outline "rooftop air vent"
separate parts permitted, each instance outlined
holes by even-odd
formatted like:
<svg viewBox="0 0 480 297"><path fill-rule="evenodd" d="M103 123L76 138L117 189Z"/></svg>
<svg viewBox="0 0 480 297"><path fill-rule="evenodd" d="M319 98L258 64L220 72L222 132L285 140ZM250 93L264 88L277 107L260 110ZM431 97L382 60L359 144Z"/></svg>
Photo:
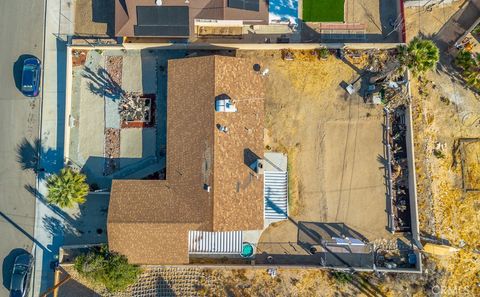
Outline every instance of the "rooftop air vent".
<svg viewBox="0 0 480 297"><path fill-rule="evenodd" d="M227 126L224 126L220 124L217 124L217 129L218 127L219 131L226 133L228 133L229 130Z"/></svg>
<svg viewBox="0 0 480 297"><path fill-rule="evenodd" d="M263 174L264 172L264 168L263 159L256 159L249 167L258 174Z"/></svg>
<svg viewBox="0 0 480 297"><path fill-rule="evenodd" d="M215 104L215 108L216 112L237 112L237 108L236 107L229 97L222 97L216 99Z"/></svg>

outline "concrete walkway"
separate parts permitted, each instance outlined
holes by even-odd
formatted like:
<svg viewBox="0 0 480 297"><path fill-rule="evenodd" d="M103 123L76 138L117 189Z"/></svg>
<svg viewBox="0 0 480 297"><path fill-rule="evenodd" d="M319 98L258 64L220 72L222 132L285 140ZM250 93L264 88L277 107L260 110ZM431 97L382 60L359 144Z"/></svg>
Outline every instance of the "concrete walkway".
<svg viewBox="0 0 480 297"><path fill-rule="evenodd" d="M63 165L63 151L65 100L66 54L66 43L55 36L59 33L60 14L69 17L69 11L65 9L66 5L63 0L56 1L48 0L46 6L44 73L43 99L41 122L41 141L42 145L39 168L42 168L37 178L37 192L34 235L36 239L33 252L35 257L35 268L33 276L33 286L31 292L36 297L53 285L53 271L51 264L57 256L59 247L63 241L63 235L66 224L64 217L57 209L47 204L44 199L46 195L45 179L51 173L57 172Z"/></svg>

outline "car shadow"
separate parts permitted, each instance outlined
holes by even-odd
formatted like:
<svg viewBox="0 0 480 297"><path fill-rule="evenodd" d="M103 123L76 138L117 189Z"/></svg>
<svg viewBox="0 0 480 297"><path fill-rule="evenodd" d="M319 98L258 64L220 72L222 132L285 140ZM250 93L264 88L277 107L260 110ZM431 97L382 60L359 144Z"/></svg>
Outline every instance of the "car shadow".
<svg viewBox="0 0 480 297"><path fill-rule="evenodd" d="M35 56L28 54L22 54L13 65L13 74L16 87L22 93L21 88L22 73L24 61L29 58L36 58Z"/></svg>
<svg viewBox="0 0 480 297"><path fill-rule="evenodd" d="M24 254L29 254L26 250L19 248L15 248L17 249L14 249L4 258L2 268L3 281L3 285L8 291L10 288L11 276L13 268L14 263L17 256Z"/></svg>

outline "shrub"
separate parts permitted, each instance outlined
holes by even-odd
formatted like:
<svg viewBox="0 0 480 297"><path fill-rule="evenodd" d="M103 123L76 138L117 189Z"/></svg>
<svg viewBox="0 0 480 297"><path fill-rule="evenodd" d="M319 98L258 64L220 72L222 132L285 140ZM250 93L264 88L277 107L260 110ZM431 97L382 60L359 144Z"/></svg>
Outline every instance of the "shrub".
<svg viewBox="0 0 480 297"><path fill-rule="evenodd" d="M327 59L330 54L330 51L325 47L323 47L319 49L319 55L321 59Z"/></svg>
<svg viewBox="0 0 480 297"><path fill-rule="evenodd" d="M102 284L111 292L123 291L130 285L136 282L141 272L140 266L129 264L127 258L123 255L109 251L106 245L102 247L95 249L84 255L79 256L75 259L74 268L78 273L95 283Z"/></svg>
<svg viewBox="0 0 480 297"><path fill-rule="evenodd" d="M461 75L467 84L468 85L480 91L480 55L474 56L473 54L464 50L460 50L455 59L455 64L462 69Z"/></svg>
<svg viewBox="0 0 480 297"><path fill-rule="evenodd" d="M352 276L351 274L340 271L333 271L331 274L334 279L340 284L343 285L347 283L352 281Z"/></svg>

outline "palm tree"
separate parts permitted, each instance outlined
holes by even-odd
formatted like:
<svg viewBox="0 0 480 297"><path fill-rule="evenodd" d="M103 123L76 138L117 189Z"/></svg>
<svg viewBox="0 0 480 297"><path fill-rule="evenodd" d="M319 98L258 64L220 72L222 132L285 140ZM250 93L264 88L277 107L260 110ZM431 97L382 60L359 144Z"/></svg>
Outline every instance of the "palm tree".
<svg viewBox="0 0 480 297"><path fill-rule="evenodd" d="M417 75L433 69L439 60L439 50L437 46L430 40L424 40L416 37L406 46L401 46L398 48L399 54L399 60L402 65L412 71L413 75Z"/></svg>
<svg viewBox="0 0 480 297"><path fill-rule="evenodd" d="M477 89L480 89L480 55L476 55L476 59L473 54L467 51L463 50L458 53L456 57L455 62L458 67L462 68L463 72L461 74L467 84L468 85Z"/></svg>
<svg viewBox="0 0 480 297"><path fill-rule="evenodd" d="M477 89L480 90L480 69L478 68L476 68L476 69L464 71L463 74L463 76L465 80L468 85Z"/></svg>
<svg viewBox="0 0 480 297"><path fill-rule="evenodd" d="M89 190L89 186L86 182L86 177L85 175L75 171L68 167L64 167L60 172L61 173L51 176L47 181L48 194L47 197L47 203L54 204L62 208L71 208L76 203L81 204L85 202Z"/></svg>
<svg viewBox="0 0 480 297"><path fill-rule="evenodd" d="M476 62L471 53L467 51L463 50L459 51L455 59L455 63L456 65L464 70L468 70L476 66Z"/></svg>

